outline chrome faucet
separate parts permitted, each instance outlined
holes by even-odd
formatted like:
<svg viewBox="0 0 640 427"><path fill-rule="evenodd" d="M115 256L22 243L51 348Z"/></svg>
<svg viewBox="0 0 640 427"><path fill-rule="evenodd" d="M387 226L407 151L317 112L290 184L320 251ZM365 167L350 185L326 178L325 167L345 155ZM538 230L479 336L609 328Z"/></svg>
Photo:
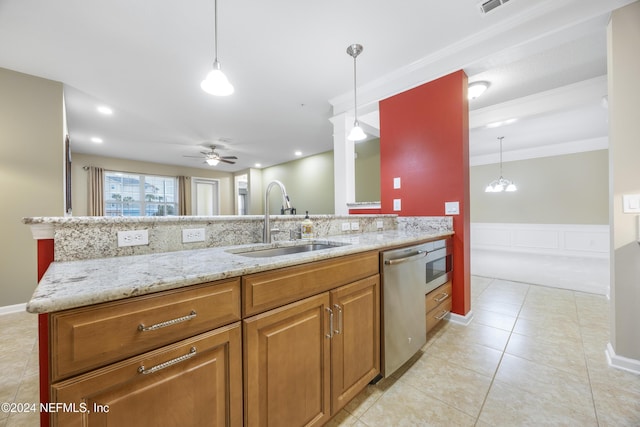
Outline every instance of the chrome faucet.
<svg viewBox="0 0 640 427"><path fill-rule="evenodd" d="M291 204L284 185L278 180L274 180L268 184L265 195L265 204L264 202L265 210L264 228L263 237L263 243L271 243L271 234L270 223L269 200L269 195L272 187L275 185L279 186L282 194L283 200L283 204L286 209L291 209Z"/></svg>

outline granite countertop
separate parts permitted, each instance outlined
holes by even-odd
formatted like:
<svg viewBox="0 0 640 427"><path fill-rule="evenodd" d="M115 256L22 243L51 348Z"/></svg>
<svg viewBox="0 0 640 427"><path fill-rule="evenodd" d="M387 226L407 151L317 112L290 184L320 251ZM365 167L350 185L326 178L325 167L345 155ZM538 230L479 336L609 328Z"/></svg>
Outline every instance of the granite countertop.
<svg viewBox="0 0 640 427"><path fill-rule="evenodd" d="M336 236L313 240L313 242L333 242L343 245L328 249L264 258L246 257L233 252L256 249L270 245L252 244L129 256L52 263L41 280L27 306L27 311L33 313L45 313L84 306L172 289L284 267L362 252L396 246L408 245L425 240L452 235L450 231L442 232L406 231L392 230L388 231ZM289 241L276 244L282 246L302 243Z"/></svg>

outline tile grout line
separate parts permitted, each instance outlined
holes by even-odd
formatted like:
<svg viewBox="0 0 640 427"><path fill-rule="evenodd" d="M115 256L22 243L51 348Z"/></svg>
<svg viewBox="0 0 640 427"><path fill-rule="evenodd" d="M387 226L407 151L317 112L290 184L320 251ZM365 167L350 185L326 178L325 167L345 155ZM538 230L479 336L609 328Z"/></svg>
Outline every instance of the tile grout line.
<svg viewBox="0 0 640 427"><path fill-rule="evenodd" d="M576 311L576 315L578 322L578 329L580 333L580 339L582 346L582 353L584 360L587 373L587 377L589 385L589 389L591 397L593 408L597 426L600 426L600 422L597 408L595 402L595 397L593 393L593 384L591 378L591 373L590 364L586 354L585 344L583 334L583 327L579 320L581 320L576 297L576 291L572 291L574 298L574 303Z"/></svg>
<svg viewBox="0 0 640 427"><path fill-rule="evenodd" d="M509 332L509 337L508 337L497 365L486 393L479 411L474 424L474 427L477 427L485 405L490 392L494 384L495 380L497 374L505 354L515 327L521 312L530 289L530 285L527 285L527 292L526 292L519 309L514 323ZM494 279L489 286L493 283Z"/></svg>

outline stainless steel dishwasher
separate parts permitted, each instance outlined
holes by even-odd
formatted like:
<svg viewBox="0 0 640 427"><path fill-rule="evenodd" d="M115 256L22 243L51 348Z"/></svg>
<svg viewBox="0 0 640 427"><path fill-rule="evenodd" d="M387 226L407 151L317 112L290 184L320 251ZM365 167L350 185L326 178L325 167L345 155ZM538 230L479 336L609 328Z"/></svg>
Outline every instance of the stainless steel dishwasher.
<svg viewBox="0 0 640 427"><path fill-rule="evenodd" d="M383 320L384 376L388 377L414 355L426 342L425 294L448 280L452 268L451 239L447 238L418 245L382 252L381 256L383 279Z"/></svg>

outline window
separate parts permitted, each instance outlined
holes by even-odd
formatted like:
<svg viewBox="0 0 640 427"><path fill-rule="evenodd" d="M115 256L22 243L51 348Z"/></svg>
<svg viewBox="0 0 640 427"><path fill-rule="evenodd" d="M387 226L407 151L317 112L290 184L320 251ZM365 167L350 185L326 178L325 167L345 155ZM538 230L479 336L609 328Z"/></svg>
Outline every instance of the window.
<svg viewBox="0 0 640 427"><path fill-rule="evenodd" d="M173 177L166 177L105 171L105 188L104 192L105 206L105 216L162 216L178 214L177 179Z"/></svg>

